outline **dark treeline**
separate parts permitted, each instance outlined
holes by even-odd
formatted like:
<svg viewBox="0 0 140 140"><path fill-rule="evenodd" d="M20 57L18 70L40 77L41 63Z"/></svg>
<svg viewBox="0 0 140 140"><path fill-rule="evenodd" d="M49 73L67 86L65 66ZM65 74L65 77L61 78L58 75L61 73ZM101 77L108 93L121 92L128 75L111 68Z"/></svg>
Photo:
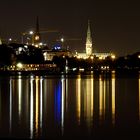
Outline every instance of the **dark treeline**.
<svg viewBox="0 0 140 140"><path fill-rule="evenodd" d="M105 59L104 60L100 60L98 57L94 56L93 60L89 57L88 59L79 59L75 57L61 56L57 56L57 55L53 57L52 61L44 61L44 57L43 54L42 49L38 48L36 48L33 46L29 46L21 44L13 44L15 43L6 45L4 44L0 45L0 67L6 67L4 66L14 65L20 62L27 64L38 64L49 63L53 63L57 64L57 68L58 67L62 70L64 70L66 65L68 65L68 68L71 69L78 69L82 68L85 70L98 70L103 69L107 70L120 69L140 69L140 52L137 52L133 54L122 57L119 57L115 59L113 59L109 56Z"/></svg>

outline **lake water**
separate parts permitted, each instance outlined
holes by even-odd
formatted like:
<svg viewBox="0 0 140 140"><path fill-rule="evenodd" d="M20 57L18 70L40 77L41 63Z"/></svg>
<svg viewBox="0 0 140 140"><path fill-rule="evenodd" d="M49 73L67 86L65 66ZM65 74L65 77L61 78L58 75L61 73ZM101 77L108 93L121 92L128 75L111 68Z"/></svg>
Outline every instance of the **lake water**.
<svg viewBox="0 0 140 140"><path fill-rule="evenodd" d="M114 72L109 73L103 73L97 74L93 73L86 75L82 74L78 75L60 75L56 76L50 75L37 76L33 75L25 76L20 75L10 76L0 76L0 138L29 138L33 139L50 138L62 138L66 139L89 138L96 138L98 139L103 137L112 139L119 138L128 138L138 136L140 136L140 73L138 72L134 74L130 73L118 74Z"/></svg>

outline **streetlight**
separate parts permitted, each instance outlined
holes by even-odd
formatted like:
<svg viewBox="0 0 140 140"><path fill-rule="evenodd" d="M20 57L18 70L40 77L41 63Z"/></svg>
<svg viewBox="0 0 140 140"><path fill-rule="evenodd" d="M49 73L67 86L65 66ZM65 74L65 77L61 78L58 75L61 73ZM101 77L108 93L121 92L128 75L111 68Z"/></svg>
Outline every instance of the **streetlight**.
<svg viewBox="0 0 140 140"><path fill-rule="evenodd" d="M30 30L32 31L22 33L22 36L21 41L23 45L24 43L24 36L26 36L29 41L31 39L28 39L29 34L32 38L31 40L31 44L34 44L34 31Z"/></svg>
<svg viewBox="0 0 140 140"><path fill-rule="evenodd" d="M111 57L113 60L117 57L113 54L112 53Z"/></svg>
<svg viewBox="0 0 140 140"><path fill-rule="evenodd" d="M29 34L32 35L35 33L33 31L29 31Z"/></svg>
<svg viewBox="0 0 140 140"><path fill-rule="evenodd" d="M64 38L61 38L60 40L62 43L62 49L64 46L63 47L64 44Z"/></svg>
<svg viewBox="0 0 140 140"><path fill-rule="evenodd" d="M31 36L32 40L31 44L34 45L34 31L29 31L29 33Z"/></svg>
<svg viewBox="0 0 140 140"><path fill-rule="evenodd" d="M12 42L12 38L9 38L8 41L8 43L11 43Z"/></svg>

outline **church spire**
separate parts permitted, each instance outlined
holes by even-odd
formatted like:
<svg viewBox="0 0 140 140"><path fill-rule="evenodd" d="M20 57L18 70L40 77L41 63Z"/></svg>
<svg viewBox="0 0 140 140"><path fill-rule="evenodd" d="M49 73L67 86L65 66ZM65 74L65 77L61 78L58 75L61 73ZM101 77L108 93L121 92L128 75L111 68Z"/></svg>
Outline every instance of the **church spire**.
<svg viewBox="0 0 140 140"><path fill-rule="evenodd" d="M36 33L39 33L39 19L37 15L36 24Z"/></svg>
<svg viewBox="0 0 140 140"><path fill-rule="evenodd" d="M36 30L34 36L34 43L36 47L40 47L40 39L41 41L40 37L39 26L39 19L37 15L36 24Z"/></svg>
<svg viewBox="0 0 140 140"><path fill-rule="evenodd" d="M88 19L88 27L87 32L86 45L86 53L88 56L92 55L92 41L91 32L90 25L90 21Z"/></svg>

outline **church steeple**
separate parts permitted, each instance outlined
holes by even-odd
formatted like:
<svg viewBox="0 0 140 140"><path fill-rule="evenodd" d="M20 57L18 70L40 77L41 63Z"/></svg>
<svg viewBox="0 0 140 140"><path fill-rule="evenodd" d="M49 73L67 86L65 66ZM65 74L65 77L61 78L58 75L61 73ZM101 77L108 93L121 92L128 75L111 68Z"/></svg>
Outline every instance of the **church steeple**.
<svg viewBox="0 0 140 140"><path fill-rule="evenodd" d="M36 24L36 30L34 36L34 43L36 47L40 47L40 44L39 46L41 38L40 36L39 27L39 19L37 15Z"/></svg>
<svg viewBox="0 0 140 140"><path fill-rule="evenodd" d="M92 41L91 32L90 25L90 21L88 19L88 27L87 32L86 45L86 52L87 56L93 55L92 54Z"/></svg>

